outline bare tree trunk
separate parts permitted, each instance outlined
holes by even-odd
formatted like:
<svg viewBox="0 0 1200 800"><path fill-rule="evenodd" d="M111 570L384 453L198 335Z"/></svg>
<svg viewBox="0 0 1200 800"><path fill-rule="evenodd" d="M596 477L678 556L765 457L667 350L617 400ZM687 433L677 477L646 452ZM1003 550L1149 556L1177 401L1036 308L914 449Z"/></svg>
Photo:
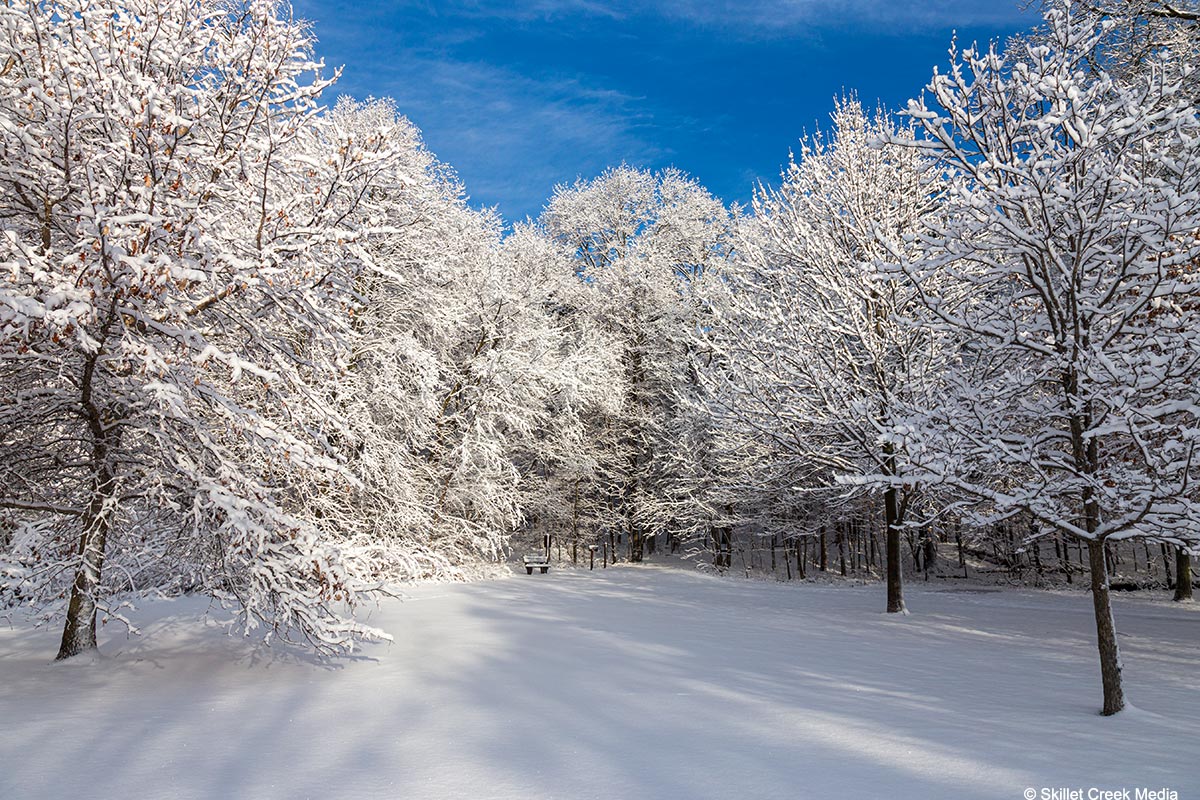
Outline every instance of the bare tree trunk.
<svg viewBox="0 0 1200 800"><path fill-rule="evenodd" d="M98 417L93 422L94 433L93 460L96 470L89 503L83 517L83 529L77 551L79 561L68 606L63 635L56 660L63 660L97 648L96 631L97 602L106 552L107 539L111 529L112 507L116 491L116 476L110 463L109 431L105 431Z"/></svg>
<svg viewBox="0 0 1200 800"><path fill-rule="evenodd" d="M861 571L860 547L861 543L860 528L858 521L856 519L849 524L850 535L851 559L852 569L856 574Z"/></svg>
<svg viewBox="0 0 1200 800"><path fill-rule="evenodd" d="M895 487L889 487L884 494L886 537L887 603L887 613L907 613L903 598L902 577L900 561L901 557L900 522L899 500Z"/></svg>
<svg viewBox="0 0 1200 800"><path fill-rule="evenodd" d="M819 546L819 571L823 572L827 572L827 543L825 526L821 526L819 537L820 539Z"/></svg>
<svg viewBox="0 0 1200 800"><path fill-rule="evenodd" d="M1040 579L1043 573L1042 563L1040 555L1040 551L1042 540L1038 534L1041 530L1031 520L1030 525L1030 532L1032 551L1032 558L1036 573Z"/></svg>
<svg viewBox="0 0 1200 800"><path fill-rule="evenodd" d="M845 552L846 525L841 525L838 529L836 540L838 551L841 576L845 577L847 574L846 551Z"/></svg>
<svg viewBox="0 0 1200 800"><path fill-rule="evenodd" d="M926 580L928 580L928 573L931 568L936 568L938 551L937 550L937 539L930 525L925 525L922 530L923 542L923 566Z"/></svg>
<svg viewBox="0 0 1200 800"><path fill-rule="evenodd" d="M95 371L101 352L97 350L85 363L80 384L80 404L85 416L92 446L91 463L94 471L89 501L82 519L83 527L77 552L79 560L68 606L63 635L56 660L63 660L97 648L96 629L97 599L100 589L108 536L111 529L117 490L117 478L113 463L114 452L119 445L119 429L116 422L97 405L93 394ZM114 317L115 306L105 326L106 332Z"/></svg>
<svg viewBox="0 0 1200 800"><path fill-rule="evenodd" d="M642 561L643 555L643 540L640 525L636 519L634 508L631 502L629 507L630 513L628 523L628 560L634 563Z"/></svg>
<svg viewBox="0 0 1200 800"><path fill-rule="evenodd" d="M574 493L572 513L572 563L577 565L577 561L579 538L579 511L580 489L580 480L577 479L574 484Z"/></svg>
<svg viewBox="0 0 1200 800"><path fill-rule="evenodd" d="M1072 569L1067 548L1068 546L1065 540L1062 544L1062 554L1061 565L1065 573L1068 584L1073 584ZM1058 539L1056 539L1056 547L1059 539L1061 539L1061 533Z"/></svg>
<svg viewBox="0 0 1200 800"><path fill-rule="evenodd" d="M1167 545L1164 543L1160 543L1161 554L1166 578L1167 588L1171 589L1175 588L1173 576L1174 572L1169 556Z"/></svg>
<svg viewBox="0 0 1200 800"><path fill-rule="evenodd" d="M714 551L713 563L716 568L732 568L732 528L722 525L712 527L712 535Z"/></svg>
<svg viewBox="0 0 1200 800"><path fill-rule="evenodd" d="M958 562L964 573L964 578L968 577L968 572L965 557L964 546L961 529L961 521L956 521L955 526L955 539L957 548Z"/></svg>
<svg viewBox="0 0 1200 800"><path fill-rule="evenodd" d="M628 464L630 473L625 496L628 527L628 560L634 563L641 562L644 554L644 535L641 505L642 501L642 476L641 467L643 463L648 463L649 458L642 458L643 442L643 429L640 422L636 421L632 425L629 434L630 447ZM640 393L644 384L645 376L641 357L640 340L635 342L630 350L628 372L630 379L630 389L633 401L632 406L635 416L641 409Z"/></svg>
<svg viewBox="0 0 1200 800"><path fill-rule="evenodd" d="M1176 585L1173 600L1177 602L1189 602L1193 600L1193 594L1191 562L1189 552L1182 548L1176 548Z"/></svg>
<svg viewBox="0 0 1200 800"><path fill-rule="evenodd" d="M1091 586L1097 632L1097 641L1100 658L1103 690L1103 714L1107 716L1120 712L1125 707L1121 675L1122 667L1110 600L1104 541L1088 540L1088 545Z"/></svg>
<svg viewBox="0 0 1200 800"><path fill-rule="evenodd" d="M90 508L78 549L80 562L77 568L67 612L64 630L56 660L63 660L97 648L96 631L97 604L96 599L99 589L110 522L104 511L94 516Z"/></svg>

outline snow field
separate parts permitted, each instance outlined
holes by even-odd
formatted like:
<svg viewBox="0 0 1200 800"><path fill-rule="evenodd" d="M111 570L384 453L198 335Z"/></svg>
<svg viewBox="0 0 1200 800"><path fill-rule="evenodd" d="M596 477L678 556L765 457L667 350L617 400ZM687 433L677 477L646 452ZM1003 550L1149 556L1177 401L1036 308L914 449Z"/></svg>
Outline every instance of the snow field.
<svg viewBox="0 0 1200 800"><path fill-rule="evenodd" d="M285 649L257 647L199 620L207 606L197 599L148 603L135 615L145 634L133 640L110 628L95 663L53 663L57 629L0 628L0 798L177 798L1019 798L1027 787L1171 788L1182 798L1200 797L1200 618L1199 610L1140 598L1115 598L1128 695L1135 707L1111 720L1099 717L1100 691L1089 596L1071 593L938 591L910 586L908 618L884 615L882 587L790 585L714 578L676 569L641 567L552 573L470 584L419 586L377 610L370 620L396 636L395 645L369 645L357 658L329 665Z"/></svg>

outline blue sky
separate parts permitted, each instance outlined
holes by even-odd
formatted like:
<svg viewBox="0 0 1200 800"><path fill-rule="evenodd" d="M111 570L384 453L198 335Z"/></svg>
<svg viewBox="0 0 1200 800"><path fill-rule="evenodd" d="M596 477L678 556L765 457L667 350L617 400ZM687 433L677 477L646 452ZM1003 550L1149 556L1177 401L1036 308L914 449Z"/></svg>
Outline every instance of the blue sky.
<svg viewBox="0 0 1200 800"><path fill-rule="evenodd" d="M675 166L691 174L726 202L747 201L756 181L776 182L790 151L804 133L827 123L836 93L854 89L865 103L899 108L928 82L933 66L945 64L952 30L965 42L1002 39L1035 23L1034 14L1020 11L1017 0L599 0L535 0L515 4L489 0L332 2L328 0L293 0L296 15L314 21L319 53L328 65L346 68L335 93L361 98L389 96L422 131L431 150L457 170L475 206L497 206L508 221L537 215L557 184L594 176L620 162L651 168Z"/></svg>

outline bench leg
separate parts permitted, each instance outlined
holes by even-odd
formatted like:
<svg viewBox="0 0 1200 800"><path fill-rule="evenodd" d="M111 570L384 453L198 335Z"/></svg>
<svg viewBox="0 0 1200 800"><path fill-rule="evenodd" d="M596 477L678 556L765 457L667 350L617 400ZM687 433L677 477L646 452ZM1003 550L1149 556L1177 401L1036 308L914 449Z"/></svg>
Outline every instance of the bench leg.
<svg viewBox="0 0 1200 800"><path fill-rule="evenodd" d="M540 568L541 574L546 574L548 570L548 567L542 567Z"/></svg>
<svg viewBox="0 0 1200 800"><path fill-rule="evenodd" d="M532 575L533 573L533 568L531 567L527 567L527 574Z"/></svg>

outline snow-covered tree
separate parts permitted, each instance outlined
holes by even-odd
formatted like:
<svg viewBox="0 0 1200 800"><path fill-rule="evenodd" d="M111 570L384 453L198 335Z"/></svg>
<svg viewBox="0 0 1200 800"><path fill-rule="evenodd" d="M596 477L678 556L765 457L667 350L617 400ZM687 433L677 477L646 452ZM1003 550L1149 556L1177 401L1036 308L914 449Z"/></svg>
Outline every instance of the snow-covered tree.
<svg viewBox="0 0 1200 800"><path fill-rule="evenodd" d="M1090 69L1103 71L1107 78L1123 84L1135 84L1145 79L1148 72L1157 69L1163 54L1180 65L1200 63L1200 2L1194 0L1077 0L1070 5L1070 12L1080 19L1107 28L1101 44L1087 61ZM1190 600L1192 596L1191 557L1186 548L1175 546L1175 600ZM1184 93L1195 103L1200 101L1200 69L1180 76ZM1036 43L1044 43L1046 27L1042 26L1022 37ZM1042 7L1053 8L1056 0L1046 0Z"/></svg>
<svg viewBox="0 0 1200 800"><path fill-rule="evenodd" d="M738 241L738 255L728 273L728 296L720 322L712 328L714 345L722 357L711 378L730 385L713 396L727 399L725 414L731 421L770 443L770 450L794 465L778 471L795 487L822 495L829 504L878 487L886 540L889 612L903 612L899 543L909 501L917 487L909 473L904 431L908 410L936 390L943 358L942 337L902 322L916 302L912 289L895 281L880 264L900 254L915 258L926 252L922 237L939 202L941 187L931 161L919 152L893 146L876 147L875 140L899 131L883 111L869 117L855 99L844 99L836 106L831 137L814 136L805 140L798 158L790 163L780 189L761 189Z"/></svg>
<svg viewBox="0 0 1200 800"><path fill-rule="evenodd" d="M312 152L320 93L327 85L312 58L309 33L280 2L196 0L182 3L15 0L0 6L0 265L0 506L15 530L0 571L1 600L66 613L60 659L94 648L97 612L118 613L108 599L120 593L205 591L236 606L244 627L265 626L267 637L297 634L322 651L344 651L358 635L378 634L340 611L370 585L370 555L338 542L319 521L299 516L301 488L318 483L347 490L354 485L338 442L345 424L323 388L345 376L352 329L354 260L342 246L360 234L350 221L372 162L387 155L350 141L331 151Z"/></svg>
<svg viewBox="0 0 1200 800"><path fill-rule="evenodd" d="M502 240L500 223L492 214L469 209L457 178L425 149L415 128L385 100L361 104L345 100L328 116L327 127L338 132L322 149L334 153L348 142L389 141L400 154L385 172L374 174L357 212L370 233L349 245L362 267L356 278L355 348L345 377L327 389L347 421L346 442L353 454L347 465L360 484L348 495L312 491L309 513L334 525L354 545L374 553L381 578L402 579L462 576L505 555L511 535L532 520L544 523L565 513L566 495L586 484L594 471L583 426L592 406L606 406L612 393L614 360L588 320L571 312L584 290L561 251L525 227Z"/></svg>
<svg viewBox="0 0 1200 800"><path fill-rule="evenodd" d="M962 336L967 347L953 381L921 427L920 466L930 477L988 505L996 516L1023 514L1038 526L1087 543L1106 715L1123 709L1121 665L1110 602L1104 542L1143 535L1194 545L1200 518L1195 492L1197 410L1193 380L1200 353L1196 266L1200 252L1200 120L1185 88L1191 66L1158 52L1136 80L1117 82L1094 62L1110 29L1057 4L1046 11L1046 39L1008 51L966 49L929 85L929 102L913 102L907 111L924 132L911 146L938 158L958 175L947 223L930 241L943 255L902 265L936 325ZM949 273L968 291L959 303L937 287Z"/></svg>
<svg viewBox="0 0 1200 800"><path fill-rule="evenodd" d="M1200 3L1195 0L1073 0L1067 8L1074 17L1091 25L1105 27L1105 35L1099 45L1089 56L1086 67L1101 70L1110 78L1121 83L1135 82L1141 79L1146 71L1153 69L1163 53L1170 53L1170 57L1180 63L1194 63L1200 55ZM1044 25L1018 37L1016 45L1020 46L1021 40L1045 45L1050 27ZM1195 70L1182 78L1193 101L1200 100L1200 75ZM1045 10L1063 8L1061 0L1044 0L1041 5Z"/></svg>
<svg viewBox="0 0 1200 800"><path fill-rule="evenodd" d="M641 561L647 541L680 526L678 515L692 511L679 501L687 494L671 484L666 465L673 444L681 436L672 426L680 421L680 394L692 379L688 362L704 318L692 286L725 257L730 218L724 206L693 180L674 170L655 173L623 166L609 170L593 180L558 187L540 220L541 228L574 260L574 272L591 290L587 312L602 324L615 345L623 367L625 391L619 417L608 421L622 453L610 462L615 473L608 482L619 491L612 499L612 513L624 522L631 561Z"/></svg>

